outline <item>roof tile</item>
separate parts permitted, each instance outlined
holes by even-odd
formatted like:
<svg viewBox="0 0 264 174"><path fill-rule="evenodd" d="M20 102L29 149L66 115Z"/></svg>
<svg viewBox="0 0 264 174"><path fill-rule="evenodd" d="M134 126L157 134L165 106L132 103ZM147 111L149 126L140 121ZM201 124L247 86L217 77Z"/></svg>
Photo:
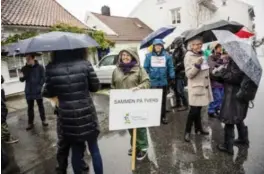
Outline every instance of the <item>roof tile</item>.
<svg viewBox="0 0 264 174"><path fill-rule="evenodd" d="M1 0L1 17L3 25L14 25L31 26L50 27L56 24L60 23L64 23L68 24L82 28L88 28L87 26L76 18L59 4L56 0Z"/></svg>
<svg viewBox="0 0 264 174"><path fill-rule="evenodd" d="M137 18L122 17L114 16L107 16L96 13L91 13L94 15L105 24L114 31L118 35L110 35L106 36L111 40L116 41L140 41L145 38L148 34L150 34L153 30L147 26L147 25Z"/></svg>

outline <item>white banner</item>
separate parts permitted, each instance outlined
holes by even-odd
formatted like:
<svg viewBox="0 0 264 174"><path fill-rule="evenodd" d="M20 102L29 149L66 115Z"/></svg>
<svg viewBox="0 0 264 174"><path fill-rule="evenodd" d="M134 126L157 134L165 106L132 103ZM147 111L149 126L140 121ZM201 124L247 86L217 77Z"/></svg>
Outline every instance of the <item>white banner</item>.
<svg viewBox="0 0 264 174"><path fill-rule="evenodd" d="M128 90L110 90L110 103L109 126L109 130L116 130L136 128L146 127L159 126L160 124L161 109L162 97L162 89L147 89L145 90L140 90L136 91Z"/></svg>

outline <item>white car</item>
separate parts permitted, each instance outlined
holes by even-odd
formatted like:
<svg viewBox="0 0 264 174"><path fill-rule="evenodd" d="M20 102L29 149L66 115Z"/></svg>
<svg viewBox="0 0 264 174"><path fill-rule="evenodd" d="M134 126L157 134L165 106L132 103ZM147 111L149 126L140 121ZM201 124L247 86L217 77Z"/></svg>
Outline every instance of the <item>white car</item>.
<svg viewBox="0 0 264 174"><path fill-rule="evenodd" d="M94 69L101 84L111 84L112 78L112 74L114 70L116 67L118 53L109 53L109 54L103 57L100 61L94 68Z"/></svg>
<svg viewBox="0 0 264 174"><path fill-rule="evenodd" d="M98 78L99 78L100 84L111 84L112 80L112 74L115 68L116 68L116 64L118 59L118 53L116 52L112 52L102 58L98 64L94 67L94 69L96 73ZM141 66L143 65L142 62L144 62L145 58L146 51L138 50L139 55L141 64Z"/></svg>

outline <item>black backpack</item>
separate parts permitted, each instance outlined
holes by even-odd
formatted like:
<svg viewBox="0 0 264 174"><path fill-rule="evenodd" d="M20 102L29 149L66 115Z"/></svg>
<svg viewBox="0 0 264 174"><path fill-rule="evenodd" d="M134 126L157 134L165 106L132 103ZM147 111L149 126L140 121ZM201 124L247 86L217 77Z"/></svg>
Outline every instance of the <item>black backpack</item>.
<svg viewBox="0 0 264 174"><path fill-rule="evenodd" d="M254 100L258 89L258 85L255 84L248 76L244 75L242 82L241 81L240 89L236 95L237 98L243 101L247 102L251 102L252 106L249 108L253 108L254 107L253 100Z"/></svg>

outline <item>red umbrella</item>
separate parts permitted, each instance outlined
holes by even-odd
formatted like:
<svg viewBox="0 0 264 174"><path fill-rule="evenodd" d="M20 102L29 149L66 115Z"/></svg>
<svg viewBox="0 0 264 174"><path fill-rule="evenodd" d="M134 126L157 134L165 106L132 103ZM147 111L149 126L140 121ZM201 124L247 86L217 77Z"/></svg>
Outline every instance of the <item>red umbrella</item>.
<svg viewBox="0 0 264 174"><path fill-rule="evenodd" d="M241 38L249 38L255 35L254 34L254 33L251 32L245 28L242 28L241 30L234 34L237 36Z"/></svg>

